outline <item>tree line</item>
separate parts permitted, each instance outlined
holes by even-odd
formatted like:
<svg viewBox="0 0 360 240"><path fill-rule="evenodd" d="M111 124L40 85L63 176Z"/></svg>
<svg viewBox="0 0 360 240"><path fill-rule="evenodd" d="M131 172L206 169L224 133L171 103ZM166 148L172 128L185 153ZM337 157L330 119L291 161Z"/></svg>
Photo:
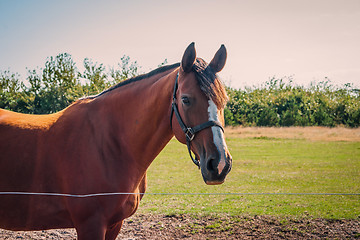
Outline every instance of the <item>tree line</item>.
<svg viewBox="0 0 360 240"><path fill-rule="evenodd" d="M124 55L116 67L112 67L108 69L103 65L86 58L84 59L83 64L84 69L81 73L77 67L70 54L64 53L48 58L43 69L38 69L28 70L26 79L21 81L19 73L13 73L8 70L0 71L0 108L6 109L22 113L39 114L45 114L57 112L63 109L81 97L96 94L119 82L135 76L139 74L139 67L136 61L132 62L129 57Z"/></svg>
<svg viewBox="0 0 360 240"><path fill-rule="evenodd" d="M295 85L291 78L273 78L260 86L241 89L227 88L229 100L225 109L225 125L262 126L327 126L332 127L340 125L351 127L360 127L360 91L348 83L341 87L332 85L328 79L308 87ZM6 109L18 112L34 114L46 114L60 111L81 97L96 94L117 83L140 74L140 68L136 61L131 61L130 57L124 55L116 67L106 68L103 64L94 62L86 57L83 62L83 72L79 71L70 54L63 53L53 57L47 58L44 68L28 70L26 78L22 80L20 75L9 70L0 71L0 108ZM166 61L158 66L164 65Z"/></svg>

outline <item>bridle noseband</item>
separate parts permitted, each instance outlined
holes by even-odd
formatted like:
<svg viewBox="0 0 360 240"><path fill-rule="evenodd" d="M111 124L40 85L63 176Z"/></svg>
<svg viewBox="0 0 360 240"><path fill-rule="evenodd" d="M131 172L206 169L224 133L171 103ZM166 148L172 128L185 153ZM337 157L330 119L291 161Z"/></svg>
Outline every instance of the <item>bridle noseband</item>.
<svg viewBox="0 0 360 240"><path fill-rule="evenodd" d="M189 154L194 164L198 166L200 170L200 163L195 154L195 159L192 155L191 150L191 141L195 138L195 134L207 128L215 126L218 127L224 132L224 130L222 126L218 121L214 121L210 120L206 122L199 125L193 127L189 127L185 124L180 115L176 101L176 94L178 87L178 81L179 73L178 71L176 78L174 86L172 105L170 119L170 125L172 129L172 120L173 114L174 112L178 122L186 137L186 142Z"/></svg>

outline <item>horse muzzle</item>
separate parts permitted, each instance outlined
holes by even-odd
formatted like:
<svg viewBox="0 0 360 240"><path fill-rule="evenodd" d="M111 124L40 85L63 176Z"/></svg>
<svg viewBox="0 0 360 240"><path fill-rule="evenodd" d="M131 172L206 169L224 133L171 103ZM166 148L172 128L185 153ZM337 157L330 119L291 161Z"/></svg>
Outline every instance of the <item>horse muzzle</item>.
<svg viewBox="0 0 360 240"><path fill-rule="evenodd" d="M223 183L224 182L227 175L230 171L232 166L232 158L230 154L226 153L224 158L221 158L220 155L214 156L213 155L205 158L200 158L200 163L201 171L204 181L207 185L218 185Z"/></svg>

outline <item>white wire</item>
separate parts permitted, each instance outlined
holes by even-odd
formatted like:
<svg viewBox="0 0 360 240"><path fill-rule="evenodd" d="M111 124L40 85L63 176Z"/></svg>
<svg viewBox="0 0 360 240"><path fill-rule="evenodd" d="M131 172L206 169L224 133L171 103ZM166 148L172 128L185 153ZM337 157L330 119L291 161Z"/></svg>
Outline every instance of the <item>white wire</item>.
<svg viewBox="0 0 360 240"><path fill-rule="evenodd" d="M321 196L360 196L360 193L123 193L119 192L107 193L82 194L74 194L52 193L29 192L0 192L0 195L22 195L45 196L57 196L61 197L84 198L95 197L106 196L129 195L135 195L139 194L140 195L245 195L297 195L301 196L302 195L307 195L312 196L310 195Z"/></svg>

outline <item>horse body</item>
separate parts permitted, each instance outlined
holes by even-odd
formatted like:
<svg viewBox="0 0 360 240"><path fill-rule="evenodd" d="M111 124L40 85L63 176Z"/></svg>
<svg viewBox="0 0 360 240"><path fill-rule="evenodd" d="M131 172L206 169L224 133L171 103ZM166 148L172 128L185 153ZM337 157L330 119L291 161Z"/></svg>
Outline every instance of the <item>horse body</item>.
<svg viewBox="0 0 360 240"><path fill-rule="evenodd" d="M144 193L146 188L146 169L174 135L182 142L182 135L176 128L172 129L170 125L172 91L175 77L181 70L177 64L150 75L140 81L134 81L95 97L89 97L78 101L58 113L47 115L30 115L16 113L0 109L0 192L24 192L78 194L105 193L119 192L124 193ZM115 239L121 227L123 220L135 212L143 195L137 194L130 194L81 198L74 198L63 196L13 195L0 195L0 227L11 230L37 230L59 228L76 228L79 239ZM201 132L198 137L199 141L194 143L192 147L193 152L205 151L201 145L202 137L211 138L211 130ZM186 87L197 94L202 91L194 82ZM186 119L193 124L207 119ZM204 94L197 102L208 101ZM222 175L226 175L229 169L223 171ZM208 115L204 107L203 114ZM191 78L196 78L192 72ZM185 109L182 114L187 114Z"/></svg>

